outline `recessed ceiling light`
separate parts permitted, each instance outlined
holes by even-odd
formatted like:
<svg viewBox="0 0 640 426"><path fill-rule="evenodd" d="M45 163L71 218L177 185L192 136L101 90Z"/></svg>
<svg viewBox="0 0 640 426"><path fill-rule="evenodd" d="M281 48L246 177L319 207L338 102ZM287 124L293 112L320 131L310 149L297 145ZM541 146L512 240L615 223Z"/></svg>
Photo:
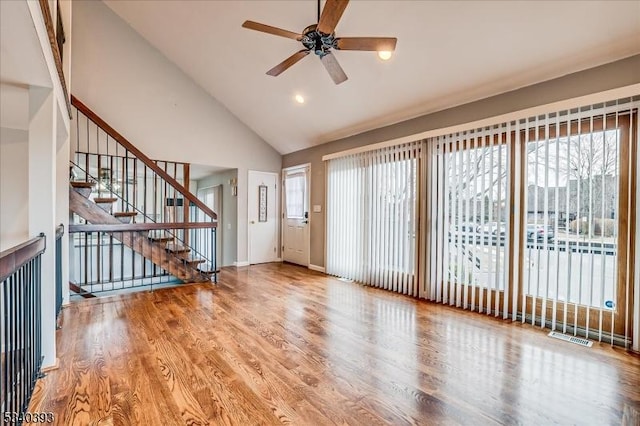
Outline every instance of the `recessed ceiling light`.
<svg viewBox="0 0 640 426"><path fill-rule="evenodd" d="M302 95L298 94L294 96L297 103L303 104L305 101L304 97Z"/></svg>
<svg viewBox="0 0 640 426"><path fill-rule="evenodd" d="M385 60L385 61L391 58L392 54L392 52L390 51L378 51L378 55L380 59Z"/></svg>

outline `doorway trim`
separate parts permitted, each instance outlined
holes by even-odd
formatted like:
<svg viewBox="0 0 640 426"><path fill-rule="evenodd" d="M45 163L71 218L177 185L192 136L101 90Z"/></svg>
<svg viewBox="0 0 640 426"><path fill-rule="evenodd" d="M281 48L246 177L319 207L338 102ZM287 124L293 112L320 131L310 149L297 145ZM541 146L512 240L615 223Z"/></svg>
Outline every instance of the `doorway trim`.
<svg viewBox="0 0 640 426"><path fill-rule="evenodd" d="M254 170L248 170L247 177L247 197L251 197L255 195L249 194L251 190L251 177L255 174L261 174L272 175L275 180L275 188L273 192L275 197L274 206L276 210L275 213L276 228L275 233L275 239L276 251L273 257L269 262L281 262L282 260L280 246L281 246L280 233L278 230L280 223L278 219L281 214L280 211L280 191L278 191L277 184L280 183L280 174L277 172ZM247 262L242 264L238 262L238 266L246 266L254 264L252 261L252 232L250 206L249 198L247 198Z"/></svg>

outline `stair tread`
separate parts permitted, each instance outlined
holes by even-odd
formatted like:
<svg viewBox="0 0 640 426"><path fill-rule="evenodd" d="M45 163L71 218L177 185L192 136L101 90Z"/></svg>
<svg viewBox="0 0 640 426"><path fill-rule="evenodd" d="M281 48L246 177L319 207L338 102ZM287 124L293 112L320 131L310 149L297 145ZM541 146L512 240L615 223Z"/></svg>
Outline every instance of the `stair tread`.
<svg viewBox="0 0 640 426"><path fill-rule="evenodd" d="M98 197L96 197L92 199L96 204L101 203L112 203L117 201L117 198Z"/></svg>
<svg viewBox="0 0 640 426"><path fill-rule="evenodd" d="M168 251L175 253L181 253L190 252L190 249L184 246L177 244L167 244L166 249Z"/></svg>
<svg viewBox="0 0 640 426"><path fill-rule="evenodd" d="M197 256L191 255L183 258L182 258L186 263L195 264L203 263L207 261L203 258Z"/></svg>
<svg viewBox="0 0 640 426"><path fill-rule="evenodd" d="M149 236L148 238L153 241L158 242L168 242L173 240L174 239L173 237L165 236Z"/></svg>
<svg viewBox="0 0 640 426"><path fill-rule="evenodd" d="M139 214L136 212L116 212L112 214L116 217L131 217L136 216Z"/></svg>
<svg viewBox="0 0 640 426"><path fill-rule="evenodd" d="M71 181L70 183L72 187L77 188L92 188L95 186L95 182L77 181Z"/></svg>

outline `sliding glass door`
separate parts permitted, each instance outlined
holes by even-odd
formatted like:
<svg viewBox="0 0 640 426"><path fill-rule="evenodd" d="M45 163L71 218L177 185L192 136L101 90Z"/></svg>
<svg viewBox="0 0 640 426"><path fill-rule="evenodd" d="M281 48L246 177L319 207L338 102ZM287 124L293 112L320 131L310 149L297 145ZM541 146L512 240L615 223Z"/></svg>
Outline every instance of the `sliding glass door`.
<svg viewBox="0 0 640 426"><path fill-rule="evenodd" d="M522 275L520 308L524 321L559 329L602 338L603 333L624 336L629 302L631 264L630 249L632 243L631 214L635 198L630 192L635 171L635 144L631 138L633 117L629 111L608 113L605 109L590 114L581 113L577 118L566 115L547 118L544 123L531 122L528 131L522 132L523 141L522 234Z"/></svg>
<svg viewBox="0 0 640 426"><path fill-rule="evenodd" d="M627 343L631 335L630 315L633 303L633 254L634 240L637 121L637 106L614 104L610 107L602 105L540 116L433 138L426 141L427 171L422 180L428 188L424 221L428 224L422 247L425 254L422 294L430 300L580 335L602 340L621 337Z"/></svg>
<svg viewBox="0 0 640 426"><path fill-rule="evenodd" d="M636 161L638 137L637 102L625 101L536 116L430 138L419 142L332 159L327 162L327 273L406 294L419 295L433 301L546 327L566 333L627 344L631 338L631 315L633 308Z"/></svg>
<svg viewBox="0 0 640 426"><path fill-rule="evenodd" d="M327 273L405 294L417 295L416 261L418 159L420 152L420 143L413 143L330 160L327 165Z"/></svg>
<svg viewBox="0 0 640 426"><path fill-rule="evenodd" d="M435 147L431 163L433 170L431 214L432 218L430 259L431 269L431 299L480 312L499 314L507 312L509 261L508 257L512 222L509 208L511 193L509 133L506 128L497 128L471 131L439 138L430 141Z"/></svg>

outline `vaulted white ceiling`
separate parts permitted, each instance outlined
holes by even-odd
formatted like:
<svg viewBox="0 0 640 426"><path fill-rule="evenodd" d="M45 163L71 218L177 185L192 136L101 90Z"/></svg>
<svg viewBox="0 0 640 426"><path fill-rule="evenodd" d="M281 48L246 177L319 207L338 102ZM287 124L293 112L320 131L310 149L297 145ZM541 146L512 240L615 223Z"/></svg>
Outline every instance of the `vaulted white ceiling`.
<svg viewBox="0 0 640 426"><path fill-rule="evenodd" d="M278 77L267 76L265 72L302 47L299 42L242 28L241 24L247 19L298 32L317 20L316 1L128 1L106 0L107 5L203 88L281 153L287 153L438 110L500 93L640 53L640 2L636 1L371 1L359 0L351 1L336 29L336 36L393 36L398 38L397 50L391 60L383 62L372 52L339 51L335 54L350 80L336 87L315 55L310 55ZM297 104L292 97L299 93L306 97L305 105Z"/></svg>

